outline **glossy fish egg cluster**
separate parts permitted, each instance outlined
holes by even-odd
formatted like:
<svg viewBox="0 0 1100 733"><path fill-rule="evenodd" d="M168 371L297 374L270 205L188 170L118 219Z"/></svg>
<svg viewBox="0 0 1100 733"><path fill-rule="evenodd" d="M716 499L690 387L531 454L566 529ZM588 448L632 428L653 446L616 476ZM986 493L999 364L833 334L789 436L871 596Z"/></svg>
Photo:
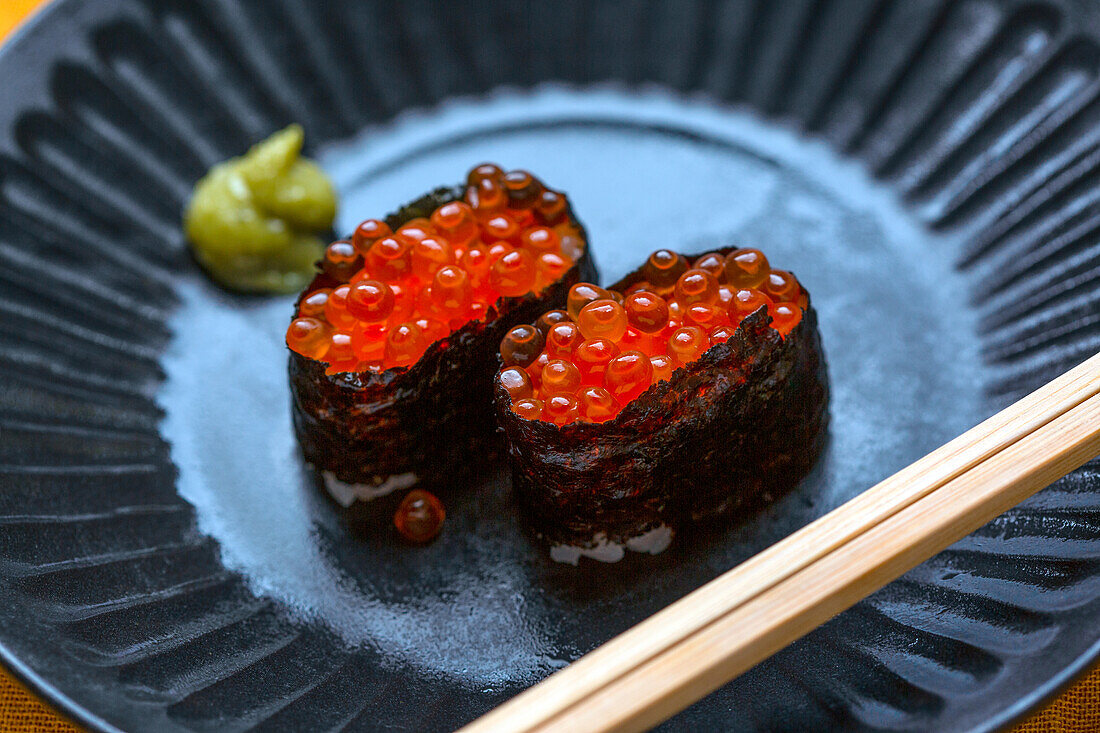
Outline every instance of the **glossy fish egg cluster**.
<svg viewBox="0 0 1100 733"><path fill-rule="evenodd" d="M771 317L771 327L785 337L800 321L808 298L791 273L772 269L761 251L741 248L726 255L708 252L692 262L672 251L660 250L651 254L642 270L642 278L621 294L589 283L577 283L569 292L566 309L547 312L534 325L515 326L501 342L500 353L505 367L498 377L512 399L512 411L526 419L540 419L562 425L577 421L602 422L613 418L627 404L656 382L668 380L677 368L691 364L712 346L730 339L743 319L764 306Z"/></svg>
<svg viewBox="0 0 1100 733"><path fill-rule="evenodd" d="M327 373L378 371L415 364L430 345L471 321L491 317L497 299L536 293L561 278L583 253L585 245L579 227L571 220L565 195L549 189L525 170L505 172L493 164L482 164L469 172L463 199L441 205L427 218L415 218L394 231L381 219L368 219L359 225L350 241L337 241L328 246L320 266L335 285L307 292L299 302L299 311L286 333L287 346L299 354L328 364Z"/></svg>

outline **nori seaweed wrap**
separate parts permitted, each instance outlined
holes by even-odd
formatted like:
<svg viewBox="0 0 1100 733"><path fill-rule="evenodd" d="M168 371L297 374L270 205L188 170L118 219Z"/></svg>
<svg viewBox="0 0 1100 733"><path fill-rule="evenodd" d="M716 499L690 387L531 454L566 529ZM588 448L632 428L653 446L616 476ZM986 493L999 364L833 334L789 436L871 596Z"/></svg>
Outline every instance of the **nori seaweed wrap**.
<svg viewBox="0 0 1100 733"><path fill-rule="evenodd" d="M491 401L497 346L509 329L563 303L571 284L596 276L586 236L567 199L520 170L505 174L490 164L473 169L466 184L432 191L384 219L364 221L353 236L330 245L317 276L301 296L287 336L294 427L306 460L320 471L331 494L344 506L416 484L448 484L487 467L499 454L501 444Z"/></svg>
<svg viewBox="0 0 1100 733"><path fill-rule="evenodd" d="M793 488L813 464L824 442L828 395L827 376L815 312L807 295L790 273L770 270L761 252L729 249L690 258L662 251L606 291L581 284L570 293L570 313L539 320L544 349L535 361L529 354L514 355L516 334L506 337L501 350L503 364L495 387L498 418L507 436L515 494L537 535L549 541L553 558L575 564L583 554L608 562L622 558L624 548L655 553L665 549L675 531L701 520L730 521L748 514ZM591 368L601 340L619 344L608 349L626 361L654 352L651 375L632 391L615 372L616 364L603 359L603 372ZM566 392L550 398L558 383L575 388L571 364L578 365L582 380L572 404ZM653 306L657 293L674 301L671 316ZM701 332L710 336L703 346L688 343ZM569 344L572 330L581 330L582 342ZM642 329L648 316L653 322L648 334ZM626 316L626 332L615 327ZM671 321L659 329L660 315Z"/></svg>

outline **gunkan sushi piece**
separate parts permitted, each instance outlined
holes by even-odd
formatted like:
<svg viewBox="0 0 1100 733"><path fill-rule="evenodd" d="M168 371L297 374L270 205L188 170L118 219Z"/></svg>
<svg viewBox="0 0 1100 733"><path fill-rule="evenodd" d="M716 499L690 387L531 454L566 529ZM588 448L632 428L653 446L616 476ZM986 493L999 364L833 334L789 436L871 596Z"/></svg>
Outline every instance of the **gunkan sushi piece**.
<svg viewBox="0 0 1100 733"><path fill-rule="evenodd" d="M294 427L306 460L320 471L331 494L344 506L416 484L448 483L486 467L500 452L492 399L497 347L502 337L516 324L533 321L542 311L564 304L570 286L596 275L584 232L565 195L548 188L526 171L504 172L493 164L475 167L461 186L438 188L383 219L365 219L350 238L331 243L319 265L320 271L301 295L287 333Z"/></svg>
<svg viewBox="0 0 1100 733"><path fill-rule="evenodd" d="M827 377L816 316L808 294L791 273L772 268L760 250L729 248L692 257L660 249L641 267L607 289L585 282L571 287L565 310L554 310L511 330L501 343L495 398L499 419L506 434L516 496L536 533L550 542L552 558L575 564L583 554L606 562L621 559L625 549L655 553L667 547L674 533L697 521L735 521L790 490L812 466L824 442L828 395Z"/></svg>

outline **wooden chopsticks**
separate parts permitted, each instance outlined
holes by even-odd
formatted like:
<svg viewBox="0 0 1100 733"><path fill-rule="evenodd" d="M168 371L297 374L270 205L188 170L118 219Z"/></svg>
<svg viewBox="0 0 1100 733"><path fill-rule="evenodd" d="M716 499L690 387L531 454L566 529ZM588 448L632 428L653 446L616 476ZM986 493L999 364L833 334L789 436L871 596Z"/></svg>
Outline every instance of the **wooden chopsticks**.
<svg viewBox="0 0 1100 733"><path fill-rule="evenodd" d="M942 447L624 633L468 726L466 731L621 731L644 730L682 709L1045 486L1100 453L1100 358L1099 354Z"/></svg>

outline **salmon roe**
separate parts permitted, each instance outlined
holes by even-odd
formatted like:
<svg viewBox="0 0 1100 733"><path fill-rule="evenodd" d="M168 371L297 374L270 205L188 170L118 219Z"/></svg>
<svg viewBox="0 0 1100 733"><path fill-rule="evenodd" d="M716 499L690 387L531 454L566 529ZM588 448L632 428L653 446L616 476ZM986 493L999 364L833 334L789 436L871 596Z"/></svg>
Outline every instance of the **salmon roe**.
<svg viewBox="0 0 1100 733"><path fill-rule="evenodd" d="M408 493L399 506L394 516L394 524L398 532L406 539L415 543L427 543L441 531L446 515L444 506L436 496L426 490L414 489Z"/></svg>
<svg viewBox="0 0 1100 733"><path fill-rule="evenodd" d="M740 249L725 255L715 252L704 254L693 262L669 250L659 250L648 257L638 280L627 288L625 295L588 283L579 283L570 288L565 309L546 312L532 325L517 326L503 339L499 353L506 368L499 373L500 381L512 397L512 411L525 419L539 419L560 425L578 421L598 423L613 419L629 402L655 384L672 379L674 371L699 359L707 350L732 338L743 319L763 308L771 318L771 328L784 337L798 325L808 301L804 291L790 272L772 269L760 250ZM540 242L548 237L533 231L530 235ZM297 337L307 339L307 327Z"/></svg>
<svg viewBox="0 0 1100 733"><path fill-rule="evenodd" d="M328 363L327 373L377 371L415 364L430 346L471 321L494 318L497 299L538 293L560 280L583 254L585 245L579 226L570 218L567 197L550 189L526 171L505 171L493 164L482 164L469 171L463 199L440 205L428 217L412 219L395 231L381 219L367 219L357 226L350 240L336 241L328 247L319 267L330 282L304 294L286 336L287 346L303 356ZM562 318L551 317L512 341L507 350L508 364L528 369L542 352L547 331L554 323L573 320L562 310ZM602 288L592 291L606 297ZM578 330L576 344L584 339Z"/></svg>

